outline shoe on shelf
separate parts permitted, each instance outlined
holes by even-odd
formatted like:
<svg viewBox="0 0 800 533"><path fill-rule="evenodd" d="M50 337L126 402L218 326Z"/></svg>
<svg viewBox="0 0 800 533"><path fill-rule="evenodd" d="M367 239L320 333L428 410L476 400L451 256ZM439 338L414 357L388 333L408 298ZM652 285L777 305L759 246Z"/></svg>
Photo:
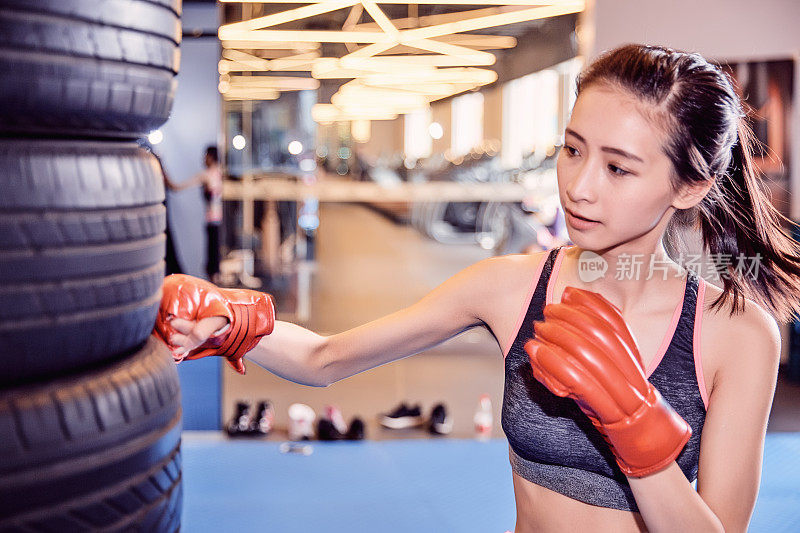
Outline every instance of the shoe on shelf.
<svg viewBox="0 0 800 533"><path fill-rule="evenodd" d="M243 401L237 401L235 413L226 426L226 431L229 436L233 437L250 435L251 429L252 407L249 402Z"/></svg>
<svg viewBox="0 0 800 533"><path fill-rule="evenodd" d="M429 421L428 428L431 433L437 435L447 435L453 430L453 422L452 418L447 411L445 405L442 403L438 403L432 410Z"/></svg>
<svg viewBox="0 0 800 533"><path fill-rule="evenodd" d="M256 436L267 436L272 430L274 423L275 412L271 402L269 400L259 401L252 421L251 432Z"/></svg>
<svg viewBox="0 0 800 533"><path fill-rule="evenodd" d="M311 407L305 404L296 403L289 406L288 410L289 422L289 440L293 441L310 440L313 438L313 434L314 422L316 418L316 414Z"/></svg>
<svg viewBox="0 0 800 533"><path fill-rule="evenodd" d="M390 412L379 416L379 423L383 426L390 429L401 429L421 426L425 423L421 413L421 406L417 404L411 408L404 402Z"/></svg>
<svg viewBox="0 0 800 533"><path fill-rule="evenodd" d="M360 418L356 417L352 419L352 420L349 428L344 437L347 440L364 440L365 436L365 429L364 422Z"/></svg>
<svg viewBox="0 0 800 533"><path fill-rule="evenodd" d="M347 432L347 426L341 411L337 406L331 405L326 405L325 410L325 417L332 423L339 433L343 434Z"/></svg>
<svg viewBox="0 0 800 533"><path fill-rule="evenodd" d="M332 421L326 418L320 418L317 424L317 438L321 441L335 441L342 440L344 436L336 427Z"/></svg>

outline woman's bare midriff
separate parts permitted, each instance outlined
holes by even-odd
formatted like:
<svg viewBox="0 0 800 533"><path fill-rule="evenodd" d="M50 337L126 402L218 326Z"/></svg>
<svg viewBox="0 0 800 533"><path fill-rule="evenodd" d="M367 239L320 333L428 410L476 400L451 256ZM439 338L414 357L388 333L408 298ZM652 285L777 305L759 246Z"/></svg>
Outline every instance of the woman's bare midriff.
<svg viewBox="0 0 800 533"><path fill-rule="evenodd" d="M582 531L622 533L647 531L646 526L639 513L590 505L573 499L530 482L513 473L513 483L515 495L517 515L514 533L539 533L573 531Z"/></svg>

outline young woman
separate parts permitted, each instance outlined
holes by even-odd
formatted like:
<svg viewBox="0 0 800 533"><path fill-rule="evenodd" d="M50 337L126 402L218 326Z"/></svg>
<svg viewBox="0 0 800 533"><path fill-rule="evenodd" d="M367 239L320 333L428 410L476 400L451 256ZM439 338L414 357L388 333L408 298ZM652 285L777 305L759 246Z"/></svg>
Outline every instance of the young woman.
<svg viewBox="0 0 800 533"><path fill-rule="evenodd" d="M419 353L473 327L486 327L495 337L505 357L506 380L502 424L509 441L517 510L516 531L745 531L756 500L767 421L775 385L781 342L776 320L787 320L800 306L800 253L781 227L782 216L772 207L751 163L751 136L744 122L742 106L727 75L699 56L657 47L628 45L602 55L583 73L557 168L560 199L573 245L531 255L509 255L482 260L453 276L411 307L328 338L286 322L274 322L271 298L261 293L222 289L186 276L167 277L156 331L170 347L177 361L210 355L224 355L242 373L244 356L277 375L307 385L324 386L382 364ZM680 230L699 232L704 248L719 266L721 289L707 282L672 258ZM604 358L612 362L573 380L575 367L550 355L572 351L586 357L584 370ZM629 409L621 426L607 415L611 404ZM587 311L558 333L544 325ZM600 303L581 307L580 299L594 294ZM584 344L596 336L617 345ZM621 329L633 335L602 336ZM638 274L628 268L638 261L643 267ZM595 389L578 391L581 381Z"/></svg>

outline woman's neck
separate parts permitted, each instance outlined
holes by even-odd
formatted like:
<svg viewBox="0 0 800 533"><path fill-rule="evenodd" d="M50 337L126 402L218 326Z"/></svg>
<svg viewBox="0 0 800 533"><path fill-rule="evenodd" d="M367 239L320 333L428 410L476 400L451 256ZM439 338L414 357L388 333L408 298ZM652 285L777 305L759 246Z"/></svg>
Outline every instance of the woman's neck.
<svg viewBox="0 0 800 533"><path fill-rule="evenodd" d="M560 269L564 287L569 285L600 293L612 303L622 310L637 310L644 309L656 299L673 292L675 285L684 283L686 271L668 256L660 243L650 251L613 249L596 252L583 249L577 246L567 247Z"/></svg>

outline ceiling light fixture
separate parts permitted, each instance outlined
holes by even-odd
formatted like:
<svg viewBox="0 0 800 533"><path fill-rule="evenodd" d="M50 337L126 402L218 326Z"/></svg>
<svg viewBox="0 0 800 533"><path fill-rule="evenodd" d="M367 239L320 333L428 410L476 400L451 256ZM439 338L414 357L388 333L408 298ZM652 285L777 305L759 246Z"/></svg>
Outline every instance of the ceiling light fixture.
<svg viewBox="0 0 800 533"><path fill-rule="evenodd" d="M316 121L329 123L341 120L384 119L428 105L432 101L495 82L497 75L493 70L478 68L492 65L497 61L495 55L485 50L510 48L516 45L516 38L509 36L464 33L579 12L585 8L585 0L509 0L498 2L466 0L322 0L312 3L300 0L290 0L281 4L307 4L278 12L221 26L218 35L223 45L223 59L219 62L220 90L227 98L274 97L275 91L313 89L319 86L319 79L350 79L331 97L331 104L316 104L312 113ZM272 29L276 26L349 8L350 12L340 31ZM417 17L411 5L445 5L482 6L475 9ZM256 72L261 71L307 71L313 78L295 78L291 81L275 76L230 76L231 72ZM350 52L341 57L320 57L320 43L343 43ZM378 4L409 4L409 17L390 19ZM275 54L279 50L293 50L297 53L268 59L259 55ZM360 22L365 10L372 22ZM265 51L256 55L240 49Z"/></svg>

